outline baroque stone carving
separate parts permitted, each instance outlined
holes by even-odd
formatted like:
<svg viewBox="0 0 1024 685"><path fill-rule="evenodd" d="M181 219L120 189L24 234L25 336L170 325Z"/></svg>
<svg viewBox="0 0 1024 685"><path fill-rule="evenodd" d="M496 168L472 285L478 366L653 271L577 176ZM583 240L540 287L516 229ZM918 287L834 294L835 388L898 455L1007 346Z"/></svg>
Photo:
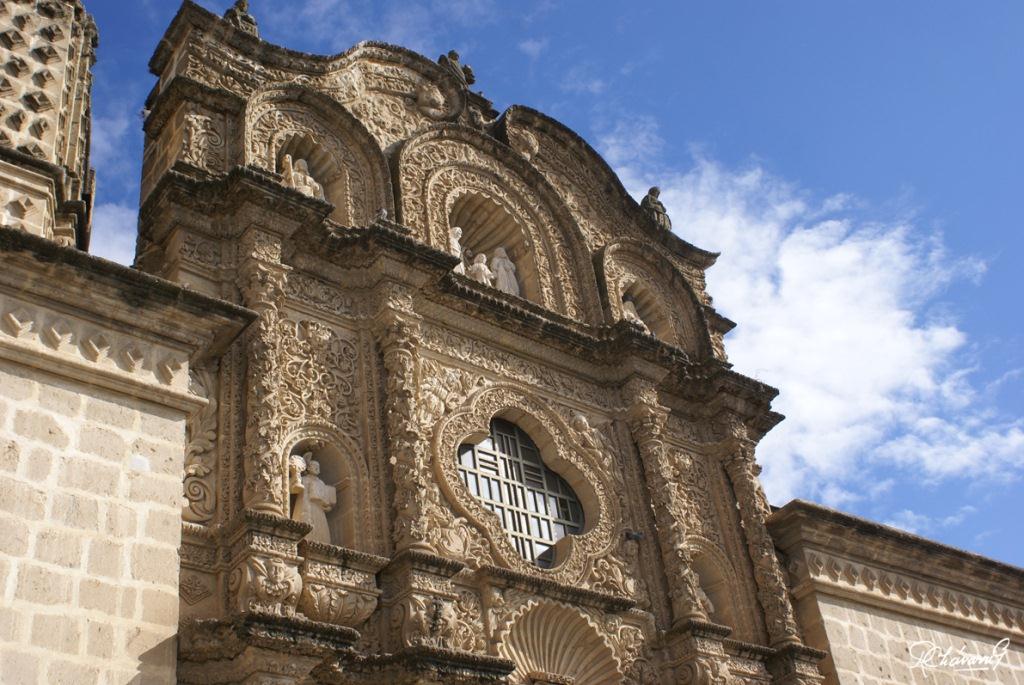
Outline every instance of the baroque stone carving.
<svg viewBox="0 0 1024 685"><path fill-rule="evenodd" d="M302 580L296 567L277 557L250 556L246 563L232 571L228 581L229 593L239 598L240 605L246 610L285 616L294 616L302 586Z"/></svg>
<svg viewBox="0 0 1024 685"><path fill-rule="evenodd" d="M433 447L433 471L447 499L457 511L475 526L488 541L495 555L504 566L527 573L542 573L568 585L582 581L590 560L605 553L611 545L619 510L617 498L612 496L613 488L594 452L581 449L572 431L549 406L511 386L495 385L477 391L465 405L441 419L434 430ZM470 436L487 434L491 418L508 410L531 417L530 430L536 433L535 440L552 441L551 456L558 460L547 465L552 468L573 469L592 492L591 508L585 512L590 522L587 532L565 538L567 549L564 562L554 568L542 570L524 560L514 548L495 515L486 509L468 490L459 476L455 461L458 453L458 446Z"/></svg>
<svg viewBox="0 0 1024 685"><path fill-rule="evenodd" d="M185 114L181 159L191 165L213 172L222 172L226 168L225 138L218 119L199 110L194 110Z"/></svg>
<svg viewBox="0 0 1024 685"><path fill-rule="evenodd" d="M573 683L592 685L620 685L623 677L619 662L597 628L586 615L566 606L550 603L532 604L515 618L500 646L498 652L516 662L516 669L510 680L516 685L531 685L538 682Z"/></svg>
<svg viewBox="0 0 1024 685"><path fill-rule="evenodd" d="M218 386L216 382L217 366L213 365L190 370L191 390L196 395L207 399L207 405L191 417L188 426L188 445L186 449L183 487L186 506L181 514L184 520L197 523L208 523L216 513L216 490L211 478L216 464L216 453L219 404L217 394Z"/></svg>
<svg viewBox="0 0 1024 685"><path fill-rule="evenodd" d="M754 460L754 444L747 439L745 427L739 421L731 424L734 437L726 443L725 467L736 494L742 524L758 587L758 597L764 610L770 639L773 645L797 644L801 642L788 587L772 540L765 523L771 512L768 502L757 476L759 470Z"/></svg>

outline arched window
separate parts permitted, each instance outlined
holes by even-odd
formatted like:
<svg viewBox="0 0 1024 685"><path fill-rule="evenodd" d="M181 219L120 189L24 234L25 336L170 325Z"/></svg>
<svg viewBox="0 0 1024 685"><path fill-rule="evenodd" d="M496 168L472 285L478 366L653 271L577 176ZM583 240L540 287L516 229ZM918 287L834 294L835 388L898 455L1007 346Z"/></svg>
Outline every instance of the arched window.
<svg viewBox="0 0 1024 685"><path fill-rule="evenodd" d="M581 533L584 523L584 512L577 496L567 482L543 463L539 449L526 433L508 421L493 418L489 436L477 444L462 444L459 449L459 472L468 489L491 511L495 513L521 556L543 568L551 568L557 561L556 545L566 535Z"/></svg>

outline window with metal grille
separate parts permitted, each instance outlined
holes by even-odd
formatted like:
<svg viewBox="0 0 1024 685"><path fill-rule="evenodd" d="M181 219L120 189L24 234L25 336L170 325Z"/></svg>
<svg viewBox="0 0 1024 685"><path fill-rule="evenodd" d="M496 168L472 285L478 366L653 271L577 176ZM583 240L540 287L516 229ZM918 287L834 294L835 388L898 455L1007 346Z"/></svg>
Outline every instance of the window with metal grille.
<svg viewBox="0 0 1024 685"><path fill-rule="evenodd" d="M581 532L584 522L583 510L576 495L567 482L543 463L538 448L524 431L508 421L493 419L490 436L478 444L462 444L459 449L459 473L470 492L498 517L516 549L524 558L543 568L550 568L554 562L554 545L564 536Z"/></svg>

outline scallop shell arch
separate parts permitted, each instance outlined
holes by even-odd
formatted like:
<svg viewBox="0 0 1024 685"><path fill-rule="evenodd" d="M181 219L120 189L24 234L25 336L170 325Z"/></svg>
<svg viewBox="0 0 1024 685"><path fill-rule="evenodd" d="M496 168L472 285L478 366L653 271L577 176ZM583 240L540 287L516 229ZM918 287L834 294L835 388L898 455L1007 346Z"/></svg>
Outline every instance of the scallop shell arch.
<svg viewBox="0 0 1024 685"><path fill-rule="evenodd" d="M572 432L557 413L541 399L509 384L498 384L479 391L460 409L442 419L436 427L432 446L434 473L443 493L454 509L478 529L488 542L498 564L523 573L542 576L561 583L577 585L583 581L594 559L606 554L612 549L621 515L614 487L603 469L572 436ZM496 416L509 420L524 429L539 447L545 463L569 482L583 505L586 521L583 534L569 536L563 561L553 568L542 569L522 558L510 541L497 516L471 494L458 473L458 447L465 442L481 439L490 433L490 420Z"/></svg>
<svg viewBox="0 0 1024 685"><path fill-rule="evenodd" d="M528 685L536 679L543 679L542 674L554 676L582 685L620 685L623 681L621 664L595 624L586 616L577 610L561 604L533 602L527 605L513 621L499 647L500 655L513 661L517 666L510 678L512 685Z"/></svg>

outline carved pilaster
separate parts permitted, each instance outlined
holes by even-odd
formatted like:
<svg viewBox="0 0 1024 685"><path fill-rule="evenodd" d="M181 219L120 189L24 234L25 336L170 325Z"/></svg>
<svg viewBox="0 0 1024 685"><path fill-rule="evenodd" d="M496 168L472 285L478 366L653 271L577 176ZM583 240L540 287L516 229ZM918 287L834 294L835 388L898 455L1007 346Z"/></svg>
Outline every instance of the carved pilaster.
<svg viewBox="0 0 1024 685"><path fill-rule="evenodd" d="M704 621L709 620L701 604L698 579L692 569L692 559L687 548L684 512L690 507L688 503L679 501L681 490L672 486L672 468L665 456L664 433L668 410L659 403L656 391L650 384L635 378L626 385L626 397L629 407L627 418L633 438L637 445L643 466L648 489L652 502L663 561L668 580L675 625L690 619Z"/></svg>
<svg viewBox="0 0 1024 685"><path fill-rule="evenodd" d="M816 664L826 656L825 652L798 644L790 644L780 648L768 663L769 670L773 675L773 685L818 685L824 681Z"/></svg>
<svg viewBox="0 0 1024 685"><path fill-rule="evenodd" d="M247 333L247 384L244 459L244 505L248 508L288 516L286 462L279 450L282 430L277 392L279 384L278 352L281 346L279 325L288 267L281 264L281 239L277 236L252 227L243 235L240 246L241 254L239 280L244 304L259 313L259 318Z"/></svg>
<svg viewBox="0 0 1024 685"><path fill-rule="evenodd" d="M754 455L754 443L748 439L743 424L735 421L730 428L731 437L726 440L723 452L723 463L736 496L741 522L758 589L758 597L764 611L771 645L776 647L789 644L802 644L786 581L771 537L766 526L766 520L770 513L770 507L758 478L759 470Z"/></svg>
<svg viewBox="0 0 1024 685"><path fill-rule="evenodd" d="M393 540L396 550L413 549L430 552L434 551L428 540L431 511L437 507L438 489L430 473L426 434L417 419L420 365L419 344L421 336L420 319L412 310L410 294L403 289L395 288L385 293L383 307L377 318L377 339L384 365L386 393L385 414L389 456L395 488Z"/></svg>

